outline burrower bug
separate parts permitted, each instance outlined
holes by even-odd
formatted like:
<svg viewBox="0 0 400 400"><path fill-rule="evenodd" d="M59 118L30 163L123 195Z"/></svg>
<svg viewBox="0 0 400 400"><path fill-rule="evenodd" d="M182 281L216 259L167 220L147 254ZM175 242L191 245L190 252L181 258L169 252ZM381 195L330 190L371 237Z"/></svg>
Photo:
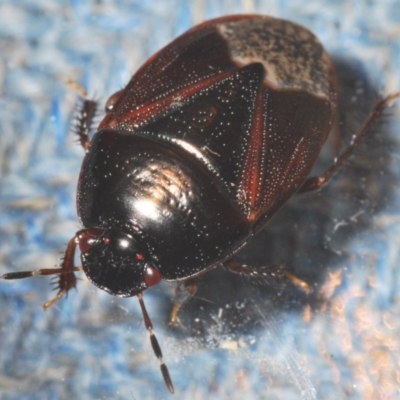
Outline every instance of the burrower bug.
<svg viewBox="0 0 400 400"><path fill-rule="evenodd" d="M75 272L82 270L93 284L115 296L138 297L147 329L167 387L172 394L174 389L142 297L143 291L163 280L183 284L190 295L195 293L199 274L221 265L234 272L250 274L256 270L238 264L233 257L272 217L294 194L319 189L328 181L350 156L380 116L386 105L400 95L396 93L378 101L352 142L325 173L316 177L308 176L335 121L337 112L337 85L335 71L329 56L315 36L306 29L294 23L265 16L237 15L212 20L194 27L150 58L136 73L125 88L111 96L106 105L106 114L93 137L88 138L97 103L85 98L77 131L85 153L78 184L77 201L78 214L83 227L69 242L60 268L4 274L2 279L17 279L40 275L59 274L59 292L55 298L44 304L46 309L76 285ZM82 267L73 266L76 246L80 248ZM176 321L180 303L176 301L172 317Z"/></svg>

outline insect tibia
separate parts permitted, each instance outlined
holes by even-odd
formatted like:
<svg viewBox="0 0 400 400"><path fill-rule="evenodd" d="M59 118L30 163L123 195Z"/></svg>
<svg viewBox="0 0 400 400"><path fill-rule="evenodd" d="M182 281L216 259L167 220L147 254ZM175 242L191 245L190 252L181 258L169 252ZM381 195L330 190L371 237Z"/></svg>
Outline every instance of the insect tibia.
<svg viewBox="0 0 400 400"><path fill-rule="evenodd" d="M89 136L92 130L94 125L94 121L96 117L98 108L98 102L94 100L87 98L87 94L86 90L75 81L69 80L68 85L78 92L82 98L82 100L78 107L78 114L75 120L73 130L77 135L80 143L86 152L88 151L90 146L90 140Z"/></svg>

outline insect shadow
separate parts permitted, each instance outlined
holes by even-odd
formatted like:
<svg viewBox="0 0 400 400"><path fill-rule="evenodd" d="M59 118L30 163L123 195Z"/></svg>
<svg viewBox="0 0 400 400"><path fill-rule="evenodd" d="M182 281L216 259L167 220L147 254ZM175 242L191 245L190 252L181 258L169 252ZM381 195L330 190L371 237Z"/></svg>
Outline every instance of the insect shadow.
<svg viewBox="0 0 400 400"><path fill-rule="evenodd" d="M249 333L261 328L260 311L266 318L289 312L301 313L307 305L316 310L327 300L320 295L320 289L326 281L328 272L333 272L345 266L350 256L348 244L355 236L373 229L371 218L392 203L395 174L391 168L391 155L395 144L389 134L390 108L367 136L354 155L331 182L319 191L294 196L261 232L254 237L235 257L239 262L254 267L270 266L282 272L287 272L309 285L311 292L305 291L289 279L269 277L261 278L251 278L232 273L221 268L216 268L203 275L196 296L181 309L180 316L180 328L175 332L184 336L191 335L204 338L211 327L223 323L222 333ZM331 165L335 156L350 142L352 135L357 132L378 99L377 90L363 69L362 64L355 60L333 57L338 78L339 94L339 112L338 117L340 132L332 132L311 175L316 175ZM160 314L165 316L166 324L170 311L170 303L166 297Z"/></svg>

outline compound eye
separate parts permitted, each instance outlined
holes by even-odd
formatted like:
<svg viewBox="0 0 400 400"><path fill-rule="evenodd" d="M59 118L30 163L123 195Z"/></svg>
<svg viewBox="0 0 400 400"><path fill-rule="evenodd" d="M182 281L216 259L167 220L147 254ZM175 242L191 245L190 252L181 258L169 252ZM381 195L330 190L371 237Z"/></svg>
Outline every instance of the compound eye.
<svg viewBox="0 0 400 400"><path fill-rule="evenodd" d="M104 234L105 229L95 228L91 228L93 229L88 229L81 231L78 235L78 241L79 247L81 252L84 253L88 252L102 234ZM107 242L108 238L103 238L103 241Z"/></svg>
<svg viewBox="0 0 400 400"><path fill-rule="evenodd" d="M158 270L148 265L147 265L145 270L144 279L147 286L149 287L153 286L157 284L161 281L162 277Z"/></svg>

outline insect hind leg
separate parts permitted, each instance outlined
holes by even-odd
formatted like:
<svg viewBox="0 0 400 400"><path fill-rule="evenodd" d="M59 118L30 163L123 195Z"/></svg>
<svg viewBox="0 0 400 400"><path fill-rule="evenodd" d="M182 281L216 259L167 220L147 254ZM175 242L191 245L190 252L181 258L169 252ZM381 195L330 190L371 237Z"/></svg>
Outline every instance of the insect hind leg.
<svg viewBox="0 0 400 400"><path fill-rule="evenodd" d="M396 99L400 98L400 91L378 101L373 109L370 113L366 121L358 132L353 136L353 140L340 156L335 160L334 164L321 175L308 178L297 193L302 193L317 190L323 187L328 182L350 157L361 143L365 136L370 132L372 128L378 121L386 107L390 105Z"/></svg>

